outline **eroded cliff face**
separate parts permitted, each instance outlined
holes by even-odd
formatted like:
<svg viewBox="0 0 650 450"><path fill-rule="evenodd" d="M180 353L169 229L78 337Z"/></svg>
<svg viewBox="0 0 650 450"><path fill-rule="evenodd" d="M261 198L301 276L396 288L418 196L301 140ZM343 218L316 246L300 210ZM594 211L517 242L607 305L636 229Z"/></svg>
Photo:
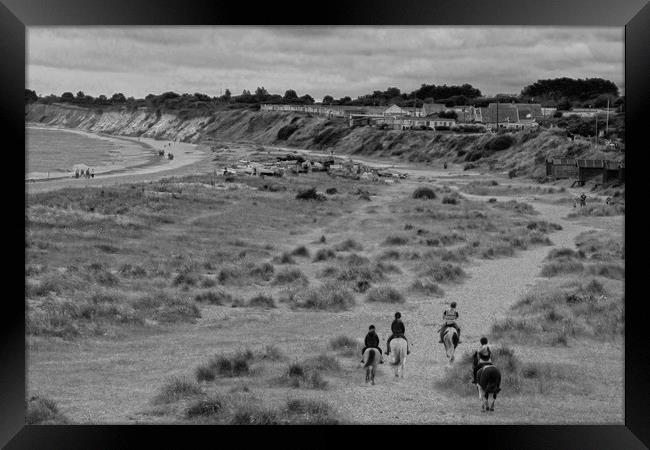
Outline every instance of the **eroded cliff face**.
<svg viewBox="0 0 650 450"><path fill-rule="evenodd" d="M190 117L143 108L133 111L111 107L107 109L85 108L64 104L34 104L26 106L26 122L79 129L92 132L129 136L138 136L195 143L205 141L244 142L319 150L332 150L337 153L374 156L423 163L447 161L464 164L471 161L472 165L499 170L515 169L518 175L541 176L545 173L544 161L548 157L622 159L621 155L603 154L592 149L588 143L571 143L561 132L544 130L535 132L521 132L513 134L512 145L505 150L490 151L490 141L496 138L491 134L444 134L427 131L414 131L380 130L373 127L348 127L347 121L308 114L237 109L218 111L206 116Z"/></svg>

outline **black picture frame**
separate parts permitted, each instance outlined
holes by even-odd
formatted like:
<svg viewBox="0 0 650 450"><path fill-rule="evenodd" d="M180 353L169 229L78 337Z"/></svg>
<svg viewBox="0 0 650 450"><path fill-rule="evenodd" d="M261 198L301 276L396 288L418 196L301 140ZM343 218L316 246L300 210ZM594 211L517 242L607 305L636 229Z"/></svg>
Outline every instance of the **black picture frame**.
<svg viewBox="0 0 650 450"><path fill-rule="evenodd" d="M17 154L24 144L25 27L43 25L263 25L267 24L418 25L500 25L609 26L625 27L626 160L626 185L632 198L641 168L641 152L646 122L643 114L650 102L648 79L650 72L650 7L645 0L618 2L607 0L538 1L534 0L455 0L421 1L357 0L346 4L340 1L323 3L267 2L256 5L236 1L124 0L0 0L0 47L2 56L0 116L7 152L2 158L14 168L24 168L24 159ZM391 440L405 447L415 441L414 432L424 439L419 445L452 445L457 448L470 444L499 448L635 449L650 447L650 354L645 329L644 301L634 301L628 291L638 278L628 265L626 276L625 333L625 425L489 426L436 426L410 427L397 433L382 427L370 432L364 427L294 427L258 428L194 426L24 426L25 398L25 346L24 305L15 295L6 295L0 321L0 443L8 448L131 448L137 444L162 444L164 448L193 447L197 440L206 439L211 447L225 445L227 435L238 447L263 434L268 443L311 448L330 447L344 442L339 433L351 432L366 440L368 445L386 444ZM15 194L4 225L8 243L13 243L17 254L24 254L18 235L24 232L24 221L9 219L24 216L25 198ZM638 204L629 200L625 220L626 262L643 255L643 245L630 245L633 224L640 224ZM3 178L6 193L14 193L24 180L24 170L15 170ZM15 288L24 277L16 262L5 269L5 275Z"/></svg>

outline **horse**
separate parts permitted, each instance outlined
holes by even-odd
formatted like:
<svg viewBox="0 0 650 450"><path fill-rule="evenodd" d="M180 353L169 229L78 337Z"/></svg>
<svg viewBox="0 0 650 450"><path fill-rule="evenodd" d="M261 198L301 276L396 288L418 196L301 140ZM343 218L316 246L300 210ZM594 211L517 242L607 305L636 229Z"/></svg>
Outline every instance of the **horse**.
<svg viewBox="0 0 650 450"><path fill-rule="evenodd" d="M393 359L391 365L395 367L395 377L399 377L399 370L401 367L401 377L404 378L404 369L405 361L407 353L407 341L403 338L397 337L391 340L390 347L391 354L393 355Z"/></svg>
<svg viewBox="0 0 650 450"><path fill-rule="evenodd" d="M449 365L453 364L455 357L455 350L458 344L459 340L458 333L454 326L450 326L445 329L443 336L443 339L446 355L449 361Z"/></svg>
<svg viewBox="0 0 650 450"><path fill-rule="evenodd" d="M498 391L500 392L501 373L497 367L493 365L486 365L478 370L477 375L477 388L482 407L482 411L494 411L494 405ZM491 405L488 405L488 398L489 394L492 394L493 398Z"/></svg>
<svg viewBox="0 0 650 450"><path fill-rule="evenodd" d="M370 382L373 386L375 383L375 374L377 365L381 359L381 355L379 354L379 350L375 348L368 348L364 351L363 358L364 367L366 370L366 375L365 379L366 383Z"/></svg>

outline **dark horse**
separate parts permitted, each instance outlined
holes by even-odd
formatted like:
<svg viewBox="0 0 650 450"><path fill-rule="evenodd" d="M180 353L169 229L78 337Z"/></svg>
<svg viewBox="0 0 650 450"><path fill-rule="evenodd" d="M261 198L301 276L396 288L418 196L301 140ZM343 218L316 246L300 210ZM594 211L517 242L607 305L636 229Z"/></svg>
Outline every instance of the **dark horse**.
<svg viewBox="0 0 650 450"><path fill-rule="evenodd" d="M497 394L500 390L501 374L498 368L492 364L489 364L479 369L477 373L477 387L482 406L482 411L494 411L494 404ZM490 405L488 405L488 395L492 393L493 399Z"/></svg>
<svg viewBox="0 0 650 450"><path fill-rule="evenodd" d="M377 365L381 358L381 354L377 348L367 348L363 355L364 367L366 370L366 377L365 379L366 383L370 382L373 386L375 383L375 373Z"/></svg>

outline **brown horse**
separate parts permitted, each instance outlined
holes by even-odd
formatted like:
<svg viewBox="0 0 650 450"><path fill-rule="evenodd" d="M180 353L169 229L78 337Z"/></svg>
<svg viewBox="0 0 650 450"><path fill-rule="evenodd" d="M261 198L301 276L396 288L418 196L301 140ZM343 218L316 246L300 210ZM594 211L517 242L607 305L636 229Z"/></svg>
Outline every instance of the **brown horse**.
<svg viewBox="0 0 650 450"><path fill-rule="evenodd" d="M373 386L375 383L375 374L377 365L380 361L381 357L377 348L368 348L364 351L363 358L364 367L366 370L366 377L365 379L366 383L370 382Z"/></svg>
<svg viewBox="0 0 650 450"><path fill-rule="evenodd" d="M498 368L492 364L490 364L480 368L477 373L477 388L482 407L482 411L494 411L494 405L497 395L500 390L501 374ZM491 393L493 397L491 405L488 405L488 397Z"/></svg>

